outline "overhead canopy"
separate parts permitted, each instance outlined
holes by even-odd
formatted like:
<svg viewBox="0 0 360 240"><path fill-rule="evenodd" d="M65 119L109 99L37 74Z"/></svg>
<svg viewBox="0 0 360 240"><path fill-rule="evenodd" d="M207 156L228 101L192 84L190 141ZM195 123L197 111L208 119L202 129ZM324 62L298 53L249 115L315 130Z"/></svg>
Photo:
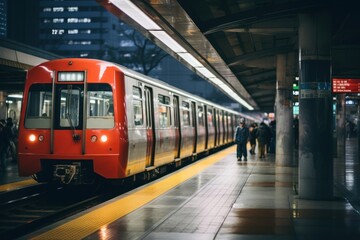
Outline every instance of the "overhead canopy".
<svg viewBox="0 0 360 240"><path fill-rule="evenodd" d="M298 0L273 1L269 0L243 0L239 1L227 0L198 0L194 1L182 0L153 1L149 0L136 0L130 1L143 12L205 67L227 86L236 92L240 97L257 110L264 112L270 112L274 111L276 79L276 55L292 52L298 53L298 14L303 13L326 11L332 11L332 70L334 76L360 76L360 71L358 67L360 62L360 40L359 21L356 11L357 7L351 5L352 1ZM180 57L153 34L128 16L129 11L120 11L117 2L129 2L125 0L96 0L103 6L123 20L137 29L186 65L190 65ZM294 71L294 80L298 73Z"/></svg>

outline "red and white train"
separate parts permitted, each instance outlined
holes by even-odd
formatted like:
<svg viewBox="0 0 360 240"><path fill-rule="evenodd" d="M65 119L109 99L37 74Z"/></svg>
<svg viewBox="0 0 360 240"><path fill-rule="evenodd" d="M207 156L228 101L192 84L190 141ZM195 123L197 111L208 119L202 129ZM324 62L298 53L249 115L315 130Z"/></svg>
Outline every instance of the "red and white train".
<svg viewBox="0 0 360 240"><path fill-rule="evenodd" d="M25 84L23 102L19 127L19 136L18 151L20 176L33 176L39 182L59 182L63 184L89 184L98 179L122 179L141 174L150 176L165 172L168 165L179 166L186 159L193 159L199 154L232 143L235 125L239 118L246 118L246 116L175 88L167 84L112 63L91 59L62 59L45 62L29 70Z"/></svg>

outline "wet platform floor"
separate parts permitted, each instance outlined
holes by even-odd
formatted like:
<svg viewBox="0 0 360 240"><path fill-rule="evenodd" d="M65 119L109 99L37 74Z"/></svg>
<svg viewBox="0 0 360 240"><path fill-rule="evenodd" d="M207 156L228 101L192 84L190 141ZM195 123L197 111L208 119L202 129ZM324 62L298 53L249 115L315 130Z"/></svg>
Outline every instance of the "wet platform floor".
<svg viewBox="0 0 360 240"><path fill-rule="evenodd" d="M348 154L346 161L342 163L340 159L335 159L334 166L343 165L344 171L334 171L336 186L334 199L330 201L315 201L300 199L296 191L298 166L290 167L275 167L274 155L270 155L265 159L261 159L256 156L249 156L247 162L237 162L234 146L215 156L216 160L200 170L195 170L195 164L188 167L188 171L199 171L186 177L176 174L176 185L157 194L158 189L168 184L165 179L173 177L172 175L156 181L102 205L84 212L25 237L35 239L192 239L306 239L360 239L360 216L356 208L356 192L351 193L359 185L351 182L351 173L354 181L359 181L357 156L354 152L352 157ZM155 196L143 204L137 204L134 199L116 204L117 201L123 201L141 191L145 191L146 197ZM125 206L134 209L110 220L109 215L119 214ZM90 216L96 211L98 218ZM160 187L150 187L157 183ZM353 144L349 142L348 149ZM140 194L138 201L142 198Z"/></svg>

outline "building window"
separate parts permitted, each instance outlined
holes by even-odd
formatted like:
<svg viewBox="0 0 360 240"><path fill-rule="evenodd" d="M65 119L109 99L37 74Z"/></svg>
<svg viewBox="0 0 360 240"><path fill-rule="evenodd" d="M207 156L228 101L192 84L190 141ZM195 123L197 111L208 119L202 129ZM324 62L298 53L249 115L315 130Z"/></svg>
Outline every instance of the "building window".
<svg viewBox="0 0 360 240"><path fill-rule="evenodd" d="M53 7L53 12L64 12L64 8L62 7Z"/></svg>
<svg viewBox="0 0 360 240"><path fill-rule="evenodd" d="M52 29L52 35L60 35L64 34L65 30L63 29Z"/></svg>
<svg viewBox="0 0 360 240"><path fill-rule="evenodd" d="M78 7L69 7L67 8L68 12L77 12L78 11Z"/></svg>
<svg viewBox="0 0 360 240"><path fill-rule="evenodd" d="M62 18L54 18L53 21L53 23L64 23L64 19Z"/></svg>
<svg viewBox="0 0 360 240"><path fill-rule="evenodd" d="M78 34L79 30L78 32L78 29L69 29L68 32L68 34Z"/></svg>

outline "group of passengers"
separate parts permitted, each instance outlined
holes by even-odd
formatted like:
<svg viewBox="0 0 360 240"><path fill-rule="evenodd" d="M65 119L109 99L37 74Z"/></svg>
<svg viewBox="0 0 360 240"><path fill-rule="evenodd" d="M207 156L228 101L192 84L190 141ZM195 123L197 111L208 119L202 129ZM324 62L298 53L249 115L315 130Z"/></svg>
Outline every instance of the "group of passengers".
<svg viewBox="0 0 360 240"><path fill-rule="evenodd" d="M8 159L8 157L11 157L11 161L16 163L17 161L17 153L16 149L17 137L17 130L12 118L7 118L6 120L1 118L0 123L0 172L2 172L6 170L7 163Z"/></svg>
<svg viewBox="0 0 360 240"><path fill-rule="evenodd" d="M258 148L259 158L265 158L265 153L275 153L275 142L276 126L275 121L270 122L269 127L265 122L261 122L259 125L256 123L251 124L248 128L246 125L244 119L241 119L235 131L235 141L237 145L237 160L240 161L242 160L242 156L244 161L247 161L247 147L248 141L250 144L250 148L249 152L251 155L255 155L255 149L258 142Z"/></svg>

